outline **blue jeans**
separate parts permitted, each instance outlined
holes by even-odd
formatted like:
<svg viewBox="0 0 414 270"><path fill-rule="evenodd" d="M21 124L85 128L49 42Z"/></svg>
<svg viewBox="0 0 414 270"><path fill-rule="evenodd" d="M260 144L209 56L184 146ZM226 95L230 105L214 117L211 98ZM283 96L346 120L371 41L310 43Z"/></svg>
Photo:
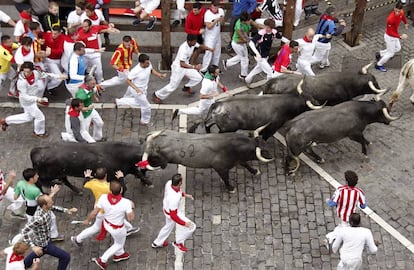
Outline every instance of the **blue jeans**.
<svg viewBox="0 0 414 270"><path fill-rule="evenodd" d="M47 246L43 247L43 254L42 256L38 256L33 252L32 252L27 256L25 257L24 262L25 268L30 268L32 265L34 257L35 258L39 258L43 256L44 254L48 254L59 259L58 270L66 270L69 264L70 260L70 254L56 246L50 241L49 241Z"/></svg>

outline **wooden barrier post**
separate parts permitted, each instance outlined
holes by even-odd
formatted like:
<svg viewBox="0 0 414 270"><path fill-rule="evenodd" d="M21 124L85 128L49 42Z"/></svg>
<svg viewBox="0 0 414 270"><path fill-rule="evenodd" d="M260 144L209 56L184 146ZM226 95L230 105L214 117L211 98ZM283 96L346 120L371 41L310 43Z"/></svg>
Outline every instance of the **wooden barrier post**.
<svg viewBox="0 0 414 270"><path fill-rule="evenodd" d="M362 36L362 30L363 20L365 12L365 9L367 5L367 0L357 0L356 3L355 9L352 16L352 20L351 31L350 31L344 34L345 38L344 39L345 43L352 47L359 45L359 42Z"/></svg>
<svg viewBox="0 0 414 270"><path fill-rule="evenodd" d="M288 0L286 6L283 22L283 36L289 39L289 40L292 39L293 27L293 22L295 10L296 2L300 0Z"/></svg>
<svg viewBox="0 0 414 270"><path fill-rule="evenodd" d="M162 20L161 24L162 30L162 36L161 61L161 69L164 70L170 70L172 61L171 44L170 10L170 0L163 0L161 1L162 13Z"/></svg>

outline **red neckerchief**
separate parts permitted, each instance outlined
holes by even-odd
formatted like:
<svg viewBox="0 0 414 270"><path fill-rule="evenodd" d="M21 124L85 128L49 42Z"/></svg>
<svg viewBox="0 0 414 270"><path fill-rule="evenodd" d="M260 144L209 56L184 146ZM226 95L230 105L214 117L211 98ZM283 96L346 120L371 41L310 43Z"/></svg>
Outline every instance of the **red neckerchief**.
<svg viewBox="0 0 414 270"><path fill-rule="evenodd" d="M30 50L26 50L22 45L22 55L25 56L29 54L30 52Z"/></svg>
<svg viewBox="0 0 414 270"><path fill-rule="evenodd" d="M311 43L312 41L313 40L309 40L307 36L305 35L303 38L304 41L308 43Z"/></svg>
<svg viewBox="0 0 414 270"><path fill-rule="evenodd" d="M8 52L9 50L10 54L14 55L13 54L13 50L12 46L6 46L6 45L2 43L3 44L1 44L3 48L5 48Z"/></svg>
<svg viewBox="0 0 414 270"><path fill-rule="evenodd" d="M93 21L98 19L98 17L96 13L94 11L93 13L90 17L89 15L89 19Z"/></svg>
<svg viewBox="0 0 414 270"><path fill-rule="evenodd" d="M213 14L218 14L219 10L218 7L216 13L212 8L211 6L209 9Z"/></svg>
<svg viewBox="0 0 414 270"><path fill-rule="evenodd" d="M70 107L68 112L68 116L69 115L73 117L79 117L80 113L80 112L76 110L71 107Z"/></svg>
<svg viewBox="0 0 414 270"><path fill-rule="evenodd" d="M179 191L180 193L180 188L178 187L176 187L172 185L171 184L171 188L178 193Z"/></svg>
<svg viewBox="0 0 414 270"><path fill-rule="evenodd" d="M9 263L15 262L18 261L22 261L24 258L24 256L18 255L13 252L11 255L10 260L9 258Z"/></svg>
<svg viewBox="0 0 414 270"><path fill-rule="evenodd" d="M34 84L35 80L35 76L33 71L32 74L28 77L26 77L27 82L31 85Z"/></svg>
<svg viewBox="0 0 414 270"><path fill-rule="evenodd" d="M122 194L116 195L111 194L113 193L109 193L107 198L108 198L109 203L112 205L114 205L118 203L122 198Z"/></svg>
<svg viewBox="0 0 414 270"><path fill-rule="evenodd" d="M326 14L323 14L321 19L324 20L334 20L334 17Z"/></svg>
<svg viewBox="0 0 414 270"><path fill-rule="evenodd" d="M80 87L81 88L85 89L85 90L89 91L92 89L88 89L90 88L86 85L88 84L83 83Z"/></svg>

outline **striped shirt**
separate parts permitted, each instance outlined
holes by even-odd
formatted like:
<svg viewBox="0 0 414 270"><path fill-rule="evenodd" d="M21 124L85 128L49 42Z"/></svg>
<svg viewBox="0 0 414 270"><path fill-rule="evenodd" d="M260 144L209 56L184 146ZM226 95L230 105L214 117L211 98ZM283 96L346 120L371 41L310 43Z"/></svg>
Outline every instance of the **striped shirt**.
<svg viewBox="0 0 414 270"><path fill-rule="evenodd" d="M332 207L335 206L337 207L337 214L340 219L346 222L349 222L349 216L355 212L355 208L358 206L363 210L367 204L364 192L359 188L355 187L351 187L347 185L343 185L338 188L335 192L332 197L328 202L328 205Z"/></svg>

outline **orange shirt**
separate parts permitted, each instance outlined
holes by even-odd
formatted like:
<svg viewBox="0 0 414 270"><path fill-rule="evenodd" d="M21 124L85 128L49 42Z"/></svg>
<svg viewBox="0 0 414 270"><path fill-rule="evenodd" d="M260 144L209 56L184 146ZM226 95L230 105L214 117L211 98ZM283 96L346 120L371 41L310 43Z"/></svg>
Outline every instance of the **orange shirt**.
<svg viewBox="0 0 414 270"><path fill-rule="evenodd" d="M138 45L136 41L132 38L131 42L131 46L129 48L125 48L123 43L118 46L118 47L113 54L111 60L110 64L112 65L116 65L119 69L130 69L132 65L132 55L134 52L138 52Z"/></svg>

